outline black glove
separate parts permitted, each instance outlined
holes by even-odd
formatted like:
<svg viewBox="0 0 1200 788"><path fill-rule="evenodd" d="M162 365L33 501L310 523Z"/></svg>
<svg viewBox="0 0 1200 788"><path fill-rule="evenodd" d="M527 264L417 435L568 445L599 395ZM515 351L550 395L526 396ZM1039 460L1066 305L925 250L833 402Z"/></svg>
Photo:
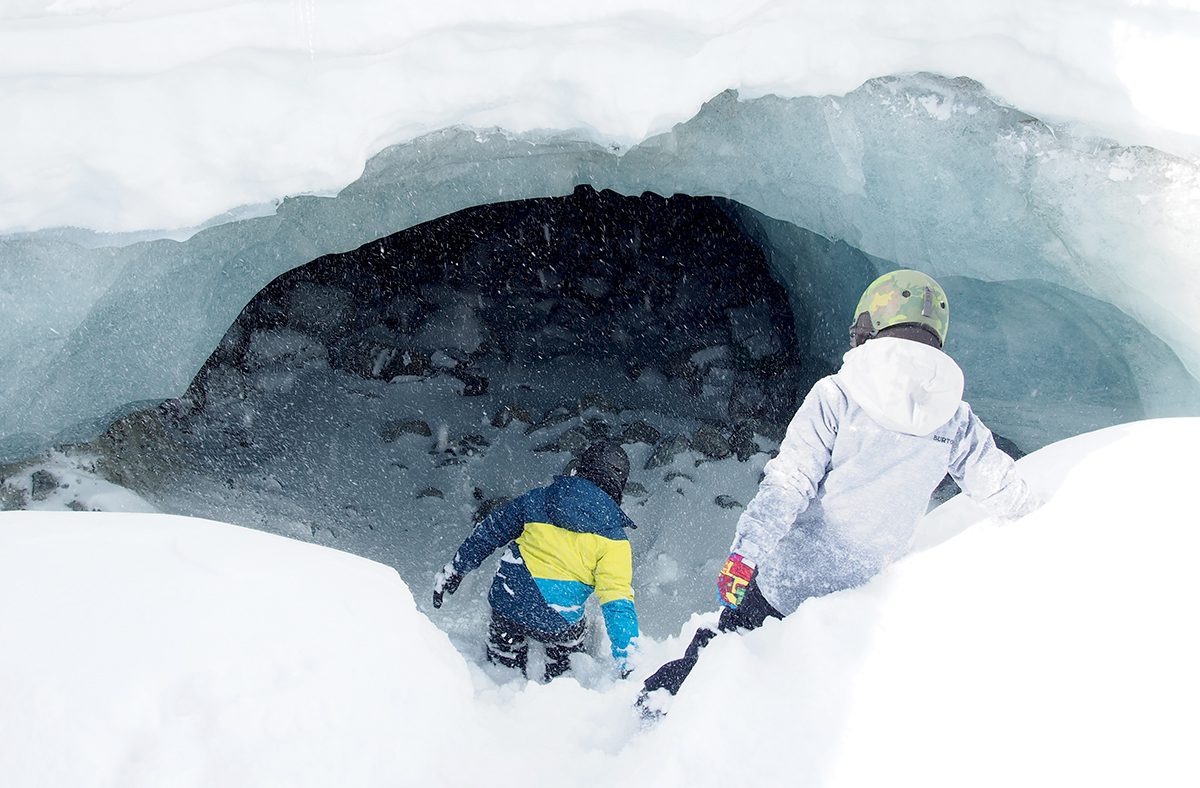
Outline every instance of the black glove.
<svg viewBox="0 0 1200 788"><path fill-rule="evenodd" d="M433 608L440 608L443 602L444 595L451 595L457 590L464 576L458 573L451 562L435 574L433 586Z"/></svg>

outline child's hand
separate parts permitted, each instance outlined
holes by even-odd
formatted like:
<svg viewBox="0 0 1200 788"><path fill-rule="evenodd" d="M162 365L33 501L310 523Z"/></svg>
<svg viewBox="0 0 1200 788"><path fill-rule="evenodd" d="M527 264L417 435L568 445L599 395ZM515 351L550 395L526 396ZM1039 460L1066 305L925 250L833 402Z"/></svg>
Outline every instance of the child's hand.
<svg viewBox="0 0 1200 788"><path fill-rule="evenodd" d="M746 590L756 570L756 565L737 553L731 553L718 577L718 598L720 603L726 607L734 609L740 605L744 598Z"/></svg>

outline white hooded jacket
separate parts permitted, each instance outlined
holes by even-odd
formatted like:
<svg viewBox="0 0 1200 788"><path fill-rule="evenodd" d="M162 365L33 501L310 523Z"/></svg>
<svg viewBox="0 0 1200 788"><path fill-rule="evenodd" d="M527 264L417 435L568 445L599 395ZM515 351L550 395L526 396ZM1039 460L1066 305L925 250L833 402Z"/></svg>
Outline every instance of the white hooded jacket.
<svg viewBox="0 0 1200 788"><path fill-rule="evenodd" d="M740 518L731 550L758 564L757 582L766 600L782 614L792 613L805 599L861 584L904 553L936 487L948 472L964 491L1002 519L1020 517L1036 505L1010 457L996 447L991 433L962 400L963 374L955 362L941 350L900 338L876 338L846 353L841 371L819 381L810 391L789 426L777 457L768 462L759 490Z"/></svg>

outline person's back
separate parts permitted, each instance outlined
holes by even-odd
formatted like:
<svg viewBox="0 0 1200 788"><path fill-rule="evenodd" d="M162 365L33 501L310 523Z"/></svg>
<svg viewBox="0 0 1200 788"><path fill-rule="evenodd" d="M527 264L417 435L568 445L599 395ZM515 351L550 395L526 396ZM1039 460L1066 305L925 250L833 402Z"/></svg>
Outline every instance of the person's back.
<svg viewBox="0 0 1200 788"><path fill-rule="evenodd" d="M589 480L576 476L559 476L547 487L535 489L513 502L510 510L498 512L492 526L511 534L520 523L520 534L511 540L489 590L489 601L495 611L510 619L527 624L536 631L548 633L564 629L562 622L572 625L583 619L585 600L593 593L597 594L617 659L624 659L629 641L638 634L632 595L632 548L623 530L632 523L610 497ZM479 563L473 559L490 544L473 535L456 554L466 566Z"/></svg>
<svg viewBox="0 0 1200 788"><path fill-rule="evenodd" d="M618 444L602 443L588 449L574 475L556 477L550 485L530 491L499 508L477 525L434 581L434 606L440 607L444 593L453 593L463 575L477 568L494 551L507 544L487 597L492 608L487 655L490 662L525 671L529 638L545 643L547 652L546 678L553 678L568 669L570 654L583 650L585 600L594 592L599 598L614 657L623 671L631 641L639 634L632 587L632 551L624 529L634 525L618 505L629 471L628 458Z"/></svg>
<svg viewBox="0 0 1200 788"><path fill-rule="evenodd" d="M880 276L866 289L855 310L850 349L840 370L813 386L791 422L777 456L767 464L758 491L739 519L729 556L719 576L720 630L755 629L768 618L783 618L807 599L859 585L905 552L932 493L948 472L967 493L1003 518L1016 518L1037 506L1010 458L997 448L991 434L962 399L964 381L960 368L942 349L949 321L948 301L940 285L920 271L902 270ZM646 680L638 705L646 711L649 693L662 688L675 694L714 632L701 629L683 658L666 665Z"/></svg>
<svg viewBox="0 0 1200 788"><path fill-rule="evenodd" d="M1029 493L1009 458L996 447L991 435L962 399L963 375L953 360L939 349L910 340L880 336L849 351L839 372L816 383L790 426L777 457L769 462L758 494L741 517L731 551L758 565L758 583L768 601L781 613L791 613L805 598L860 584L905 552L932 493L948 472L967 492L1005 515L1021 511Z"/></svg>

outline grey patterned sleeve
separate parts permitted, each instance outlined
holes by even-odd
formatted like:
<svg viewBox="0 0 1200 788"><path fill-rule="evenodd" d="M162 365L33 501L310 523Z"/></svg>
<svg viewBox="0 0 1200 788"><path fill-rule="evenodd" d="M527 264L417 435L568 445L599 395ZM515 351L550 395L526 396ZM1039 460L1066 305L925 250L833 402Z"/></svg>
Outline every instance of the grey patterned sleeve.
<svg viewBox="0 0 1200 788"><path fill-rule="evenodd" d="M790 423L778 454L764 467L764 477L755 496L739 518L731 550L756 564L771 551L813 499L829 465L834 439L837 432L838 414L844 407L844 395L831 378L824 378L812 388Z"/></svg>
<svg viewBox="0 0 1200 788"><path fill-rule="evenodd" d="M953 448L949 472L963 490L996 517L1007 520L1017 519L1039 507L1040 502L1030 491L1026 482L1019 473L1012 458L996 446L992 433L964 402L965 418Z"/></svg>

